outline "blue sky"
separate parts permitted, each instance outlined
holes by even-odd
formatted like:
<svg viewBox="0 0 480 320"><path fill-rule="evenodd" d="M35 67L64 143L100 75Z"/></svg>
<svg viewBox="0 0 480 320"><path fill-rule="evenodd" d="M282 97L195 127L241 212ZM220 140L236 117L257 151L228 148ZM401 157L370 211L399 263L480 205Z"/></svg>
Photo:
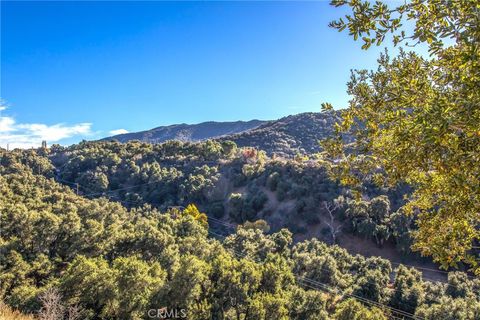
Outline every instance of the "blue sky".
<svg viewBox="0 0 480 320"><path fill-rule="evenodd" d="M137 131L175 123L195 123L211 120L218 121L260 119L274 119L291 114L309 111L319 111L321 102L331 102L337 109L347 105L346 85L352 68L374 68L381 48L365 51L346 34L329 28L327 23L345 13L342 9L330 7L327 1L313 2L10 2L1 1L1 95L4 107L0 107L0 146L37 144L41 139L64 144L107 136L113 130Z"/></svg>

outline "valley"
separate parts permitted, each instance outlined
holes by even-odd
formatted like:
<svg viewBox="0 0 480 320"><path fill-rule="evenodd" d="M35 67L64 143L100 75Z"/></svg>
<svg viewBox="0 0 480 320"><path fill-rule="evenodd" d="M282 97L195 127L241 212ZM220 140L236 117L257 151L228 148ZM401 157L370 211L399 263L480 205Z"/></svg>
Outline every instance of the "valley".
<svg viewBox="0 0 480 320"><path fill-rule="evenodd" d="M480 4L478 0L433 0L383 1L333 0L329 1L0 1L1 37L0 157L0 320L128 320L167 319L212 320L480 320Z"/></svg>

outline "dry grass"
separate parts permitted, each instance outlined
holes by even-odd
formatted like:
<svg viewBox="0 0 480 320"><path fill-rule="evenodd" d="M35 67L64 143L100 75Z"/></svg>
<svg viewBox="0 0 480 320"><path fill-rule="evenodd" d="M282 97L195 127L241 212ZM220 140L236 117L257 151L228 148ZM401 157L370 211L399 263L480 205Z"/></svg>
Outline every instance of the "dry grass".
<svg viewBox="0 0 480 320"><path fill-rule="evenodd" d="M0 319L3 320L32 320L36 319L33 316L25 315L19 312L14 310L8 306L4 303L0 301Z"/></svg>

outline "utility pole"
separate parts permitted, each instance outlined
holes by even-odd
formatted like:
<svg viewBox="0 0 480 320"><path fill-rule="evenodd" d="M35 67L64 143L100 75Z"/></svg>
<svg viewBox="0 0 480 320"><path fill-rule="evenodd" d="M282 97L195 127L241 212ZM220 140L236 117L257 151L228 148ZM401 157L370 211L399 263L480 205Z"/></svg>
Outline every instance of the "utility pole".
<svg viewBox="0 0 480 320"><path fill-rule="evenodd" d="M76 193L78 196L79 192L79 184L77 183L75 183L76 187Z"/></svg>

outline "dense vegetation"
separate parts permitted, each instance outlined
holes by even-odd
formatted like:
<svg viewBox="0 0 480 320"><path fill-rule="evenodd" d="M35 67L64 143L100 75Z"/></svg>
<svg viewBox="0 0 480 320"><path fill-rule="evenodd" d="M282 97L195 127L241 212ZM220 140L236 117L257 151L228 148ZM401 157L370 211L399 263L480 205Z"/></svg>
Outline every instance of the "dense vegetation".
<svg viewBox="0 0 480 320"><path fill-rule="evenodd" d="M316 236L328 242L335 242L344 233L354 233L373 240L380 246L387 241L393 242L403 254L410 254L411 232L414 228L414 219L396 211L403 203L402 197L408 188L378 189L366 181L363 190L364 199L355 199L352 193L328 178L325 164L320 161L299 158L291 160L267 157L263 152L248 148L239 148L231 141L208 141L194 144L171 141L163 144L152 144L133 142L123 144L115 142L85 142L65 149L56 147L45 153L46 161L52 161L56 168L45 173L70 186L86 197L96 197L104 195L129 207L136 207L149 204L163 211L175 206L186 206L193 203L214 218L234 223L263 219L268 222L273 232L285 227L297 234L307 233L311 226L319 226L322 232ZM341 232L333 239L332 231L341 225ZM366 206L378 207L375 212L359 209Z"/></svg>
<svg viewBox="0 0 480 320"><path fill-rule="evenodd" d="M262 121L254 120L247 122L207 122L194 125L175 125L157 128L145 131L125 134L103 139L105 141L116 140L120 142L126 142L136 140L152 143L161 143L170 140L175 140L187 142L193 142L214 139L221 141L233 141L240 147L253 147L266 152L270 156L275 155L287 158L291 158L299 154L309 154L321 151L319 141L331 136L334 132L334 124L341 119L338 112L333 111L326 113L303 113L289 116L273 121Z"/></svg>
<svg viewBox="0 0 480 320"><path fill-rule="evenodd" d="M33 312L43 308L39 318L46 319L56 312L58 319L69 310L80 310L84 319L148 319L148 310L166 307L186 311L189 319L383 319L390 317L433 319L477 319L480 315L480 281L460 272L449 273L448 284L425 282L418 271L400 265L391 279L392 266L388 260L351 255L337 245L329 246L315 239L292 244L292 233L285 229L266 234L264 222L248 223L229 236L223 237L208 229L206 216L193 206L188 206L183 210L172 208L163 213L148 205L129 209L104 197L89 199L76 193L69 187L56 182L52 163L46 155L46 150L2 152L0 156L0 182L1 244L0 295L6 303L25 312ZM55 296L62 298L53 311L49 303ZM366 210L375 214L377 205L370 204Z"/></svg>
<svg viewBox="0 0 480 320"><path fill-rule="evenodd" d="M290 158L300 154L312 154L322 150L319 141L329 137L334 133L335 123L340 120L340 113L335 111L324 113L304 113L288 116L275 121L271 121L261 125L257 128L222 138L222 140L229 140L233 141L240 147L254 147L260 150L264 150L269 156L275 155L286 158ZM348 135L343 136L348 140Z"/></svg>
<svg viewBox="0 0 480 320"><path fill-rule="evenodd" d="M479 4L469 0L414 0L392 9L380 2L372 4L355 0L334 0L333 5L348 5L354 13L331 25L340 30L348 29L355 39L361 37L367 50L373 43L380 45L390 31L395 45L410 40L429 45L431 59L403 51L393 60L386 54L380 57L378 71L355 71L348 87L353 100L336 124L337 139L323 141L324 154L304 156L317 150L318 131L286 122L271 123L232 137L240 145L260 148L239 148L234 141L225 140L185 143L174 141L154 145L140 142L85 142L66 148L55 146L34 150L0 151L0 298L11 307L1 305L1 313L12 315L10 307L29 313L38 311L39 319L142 319L151 317L150 311L175 310L191 319L446 319L480 319L480 278L461 272L448 273L448 283L429 282L418 270L401 265L394 269L390 261L376 257L354 256L335 244L340 233L353 233L373 240L379 247L390 241L408 255L412 242L415 249L448 267L470 266L479 275L480 168L479 55ZM292 233L305 233L312 225L322 225L326 243L315 238L294 243ZM320 127L331 130L336 112L302 115L303 119L319 119ZM413 34L403 33L401 22L405 18L414 22ZM453 44L443 45L447 36Z"/></svg>
<svg viewBox="0 0 480 320"><path fill-rule="evenodd" d="M332 26L340 30L347 29L354 39L363 39L363 48L367 49L373 44L379 45L386 39L393 39L394 45L414 46L418 44L428 47L430 54L429 58L401 50L397 57L392 58L386 53L379 58L377 71L361 70L354 72L348 85L348 92L352 97L349 107L342 111L342 121L337 125L338 133L355 135L355 145L338 139L325 144L331 157L340 160L334 172L346 184L354 185L362 180L362 176L375 176L375 181L380 185L394 185L404 181L415 188L403 210L418 217L414 248L446 266L456 266L460 262L466 262L480 274L480 256L478 252L480 240L480 27L479 1L470 0L414 0L390 6L381 2L372 3L355 0L333 0L332 5L349 7L352 11L343 19L333 22ZM404 27L408 20L412 28ZM350 153L352 148L358 152Z"/></svg>

